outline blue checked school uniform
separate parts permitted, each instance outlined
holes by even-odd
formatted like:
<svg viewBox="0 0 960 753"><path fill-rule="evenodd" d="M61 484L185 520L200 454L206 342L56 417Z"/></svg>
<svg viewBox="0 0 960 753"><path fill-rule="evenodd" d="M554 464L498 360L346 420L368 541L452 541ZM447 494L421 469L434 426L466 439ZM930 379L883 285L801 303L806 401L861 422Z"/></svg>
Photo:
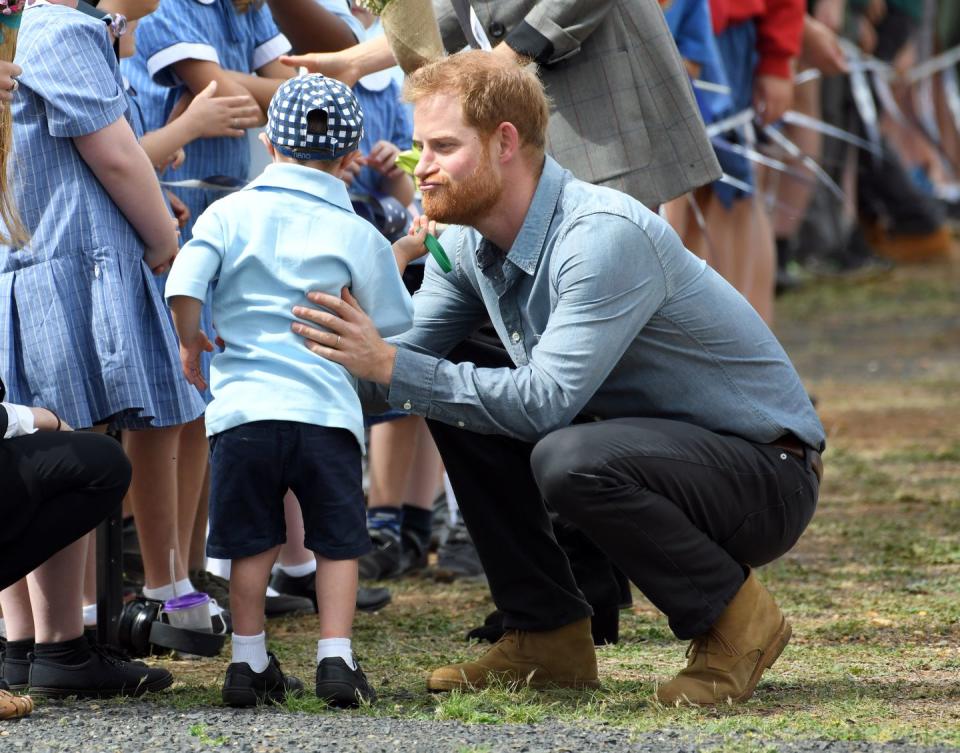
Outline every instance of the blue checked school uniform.
<svg viewBox="0 0 960 753"><path fill-rule="evenodd" d="M24 10L15 61L24 69L13 105L13 154L11 179L20 214L32 238L23 250L0 245L0 373L14 403L52 407L72 426L82 428L109 421L114 427L143 428L182 424L201 415L204 405L182 376L176 340L168 324L166 310L144 262L142 242L77 151L72 138L96 132L130 113L112 46L103 23L66 6L42 4Z"/></svg>
<svg viewBox="0 0 960 753"><path fill-rule="evenodd" d="M212 399L205 417L212 448L209 556L225 558L249 557L285 541L282 498L286 489L293 488L303 509L307 547L331 559L355 558L369 550L361 485L360 455L364 442L363 420L355 380L343 366L313 354L292 330L294 305L306 304L305 291L318 290L337 295L347 286L384 336L408 330L412 323L412 301L403 286L389 242L353 212L344 182L326 173L297 163L274 163L244 189L212 205L196 222L194 237L179 253L167 282L166 298L183 295L202 300L214 281L213 314L227 348L214 357L211 372Z"/></svg>

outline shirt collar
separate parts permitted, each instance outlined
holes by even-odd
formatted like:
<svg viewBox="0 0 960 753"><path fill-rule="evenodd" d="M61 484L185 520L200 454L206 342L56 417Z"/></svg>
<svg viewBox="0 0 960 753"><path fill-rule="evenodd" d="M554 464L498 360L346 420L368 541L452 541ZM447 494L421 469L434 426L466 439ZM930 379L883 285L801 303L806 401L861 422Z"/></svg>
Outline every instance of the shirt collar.
<svg viewBox="0 0 960 753"><path fill-rule="evenodd" d="M338 178L321 170L302 165L290 163L273 163L268 165L260 175L245 186L244 190L253 190L259 188L279 188L307 193L352 213L353 208L344 182Z"/></svg>
<svg viewBox="0 0 960 753"><path fill-rule="evenodd" d="M546 156L542 172L530 206L520 230L506 258L513 264L529 275L534 274L541 255L567 173L553 158Z"/></svg>

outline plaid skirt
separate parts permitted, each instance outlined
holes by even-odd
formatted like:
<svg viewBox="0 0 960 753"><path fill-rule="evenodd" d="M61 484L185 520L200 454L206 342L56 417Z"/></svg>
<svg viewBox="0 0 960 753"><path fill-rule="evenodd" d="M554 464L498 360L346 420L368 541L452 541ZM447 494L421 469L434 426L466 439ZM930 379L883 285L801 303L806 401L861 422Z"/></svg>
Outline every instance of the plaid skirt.
<svg viewBox="0 0 960 753"><path fill-rule="evenodd" d="M206 406L198 391L182 376L178 346L167 308L142 258L107 247L27 264L0 274L0 374L7 386L10 402L51 408L73 427L82 429L107 422L113 428L141 429L180 425L201 416Z"/></svg>

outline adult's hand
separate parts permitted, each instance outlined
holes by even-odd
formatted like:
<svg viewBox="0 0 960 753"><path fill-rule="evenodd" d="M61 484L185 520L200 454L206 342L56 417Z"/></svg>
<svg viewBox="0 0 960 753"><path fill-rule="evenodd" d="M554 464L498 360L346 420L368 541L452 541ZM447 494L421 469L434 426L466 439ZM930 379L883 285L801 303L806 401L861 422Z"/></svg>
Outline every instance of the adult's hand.
<svg viewBox="0 0 960 753"><path fill-rule="evenodd" d="M363 310L347 288L343 288L340 297L316 291L307 294L308 301L324 308L320 309L306 306L295 306L292 313L300 319L317 324L319 328L296 321L292 326L293 332L304 337L306 347L317 355L342 365L356 378L387 385L391 380L396 357L396 348L382 339L372 321Z"/></svg>
<svg viewBox="0 0 960 753"><path fill-rule="evenodd" d="M7 102L12 101L13 95L19 85L16 77L22 73L21 67L11 62L0 61L0 101Z"/></svg>
<svg viewBox="0 0 960 753"><path fill-rule="evenodd" d="M339 52L331 53L309 53L298 55L282 55L279 59L282 64L298 69L302 67L310 73L319 73L338 80L352 87L363 75L350 57Z"/></svg>

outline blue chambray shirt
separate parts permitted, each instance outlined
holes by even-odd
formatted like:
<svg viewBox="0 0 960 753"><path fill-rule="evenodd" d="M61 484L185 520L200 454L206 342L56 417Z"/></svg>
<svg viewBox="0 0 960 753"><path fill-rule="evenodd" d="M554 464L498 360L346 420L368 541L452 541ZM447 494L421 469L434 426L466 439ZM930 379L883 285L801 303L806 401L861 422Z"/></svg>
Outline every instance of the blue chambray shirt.
<svg viewBox="0 0 960 753"><path fill-rule="evenodd" d="M207 434L212 435L244 423L265 420L283 420L349 429L363 448L363 418L354 380L345 368L305 349L302 337L291 332L293 305L307 304L306 291L320 290L337 296L347 286L384 336L406 331L412 323L413 304L402 282L390 243L369 224L354 213L343 181L326 173L300 164L271 164L245 188L211 205L196 222L193 237L177 255L166 285L165 298L182 295L204 300L210 281L214 282L212 308L215 325L227 348L213 357L210 382L213 398L206 412Z"/></svg>
<svg viewBox="0 0 960 753"><path fill-rule="evenodd" d="M621 417L656 417L686 422L763 444L790 432L818 450L824 446L824 431L797 374L779 342L747 301L703 261L689 252L666 222L626 194L580 182L548 156L531 205L513 246L505 256L472 228L452 227L440 239L455 267L445 275L431 258L423 286L414 297L414 327L393 341L399 346L388 397L389 405L478 432L502 434L532 442L583 414L602 419ZM516 368L483 368L442 358L489 315Z"/></svg>

